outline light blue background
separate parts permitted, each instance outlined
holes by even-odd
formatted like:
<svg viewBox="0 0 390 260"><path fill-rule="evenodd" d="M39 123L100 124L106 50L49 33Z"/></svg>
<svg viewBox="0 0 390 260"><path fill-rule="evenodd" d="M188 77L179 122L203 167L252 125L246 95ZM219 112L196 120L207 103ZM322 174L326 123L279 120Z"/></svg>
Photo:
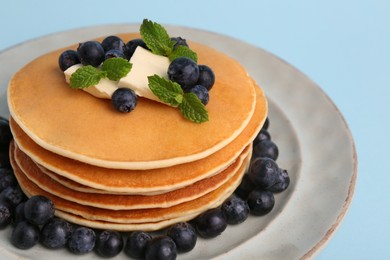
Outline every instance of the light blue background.
<svg viewBox="0 0 390 260"><path fill-rule="evenodd" d="M320 85L340 109L349 125L355 140L358 153L359 165L358 180L353 201L349 211L333 238L319 255L317 259L390 259L389 241L390 223L390 173L389 169L390 95L390 2L385 0L358 1L346 0L336 0L318 1L311 0L281 1L236 1L218 0L176 1L172 0L156 1L103 1L93 0L41 1L3 0L0 7L0 51L27 40L55 32L93 25L118 23L141 22L144 17L161 23L194 27L229 35L268 50L296 67ZM0 64L0 68L6 64Z"/></svg>

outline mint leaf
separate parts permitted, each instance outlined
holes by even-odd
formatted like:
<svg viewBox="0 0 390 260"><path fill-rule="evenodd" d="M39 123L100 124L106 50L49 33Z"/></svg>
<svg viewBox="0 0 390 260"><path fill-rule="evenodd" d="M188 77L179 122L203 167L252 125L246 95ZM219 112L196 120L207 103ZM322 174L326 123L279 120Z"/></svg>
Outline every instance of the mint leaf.
<svg viewBox="0 0 390 260"><path fill-rule="evenodd" d="M208 121L208 113L204 105L194 93L185 93L183 96L183 101L179 106L179 108L184 117L196 123L202 123Z"/></svg>
<svg viewBox="0 0 390 260"><path fill-rule="evenodd" d="M161 101L175 107L182 103L183 99L183 91L179 84L166 79L159 76L155 74L156 75L150 76L148 77L149 87L153 94L157 96Z"/></svg>
<svg viewBox="0 0 390 260"><path fill-rule="evenodd" d="M117 81L126 76L130 71L132 67L132 64L127 61L126 59L120 58L111 58L104 61L102 66L102 70L106 72L107 72L107 76L109 80Z"/></svg>
<svg viewBox="0 0 390 260"><path fill-rule="evenodd" d="M172 61L177 58L182 57L186 57L191 59L195 62L197 62L197 56L196 52L193 51L187 47L182 45L180 45L176 47L169 56L169 60Z"/></svg>
<svg viewBox="0 0 390 260"><path fill-rule="evenodd" d="M157 23L151 21L147 19L144 19L142 24L140 28L140 33L144 41L148 47L155 54L165 56L169 56L173 49L173 43L164 27Z"/></svg>
<svg viewBox="0 0 390 260"><path fill-rule="evenodd" d="M88 65L82 67L78 69L71 75L70 80L70 87L73 88L84 88L88 87L93 86L99 83L100 79L106 77L106 72L100 70L90 65Z"/></svg>

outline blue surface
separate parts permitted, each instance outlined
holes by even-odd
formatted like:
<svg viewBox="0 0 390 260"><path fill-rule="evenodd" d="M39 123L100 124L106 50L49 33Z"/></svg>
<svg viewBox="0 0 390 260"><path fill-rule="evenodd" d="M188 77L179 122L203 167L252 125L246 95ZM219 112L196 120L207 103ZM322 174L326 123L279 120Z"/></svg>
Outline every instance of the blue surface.
<svg viewBox="0 0 390 260"><path fill-rule="evenodd" d="M202 0L194 1L96 1L33 1L9 0L3 1L0 10L0 51L29 39L60 31L93 25L118 23L141 22L144 17L161 23L194 27L229 35L268 50L296 67L320 85L335 103L346 119L354 137L358 153L359 165L358 180L353 201L349 211L333 238L319 255L317 259L390 259L390 252L388 248L388 235L390 231L390 188L389 160L390 104L390 25L390 2L383 0L359 1L345 0L311 1L307 0L285 1L206 1Z"/></svg>

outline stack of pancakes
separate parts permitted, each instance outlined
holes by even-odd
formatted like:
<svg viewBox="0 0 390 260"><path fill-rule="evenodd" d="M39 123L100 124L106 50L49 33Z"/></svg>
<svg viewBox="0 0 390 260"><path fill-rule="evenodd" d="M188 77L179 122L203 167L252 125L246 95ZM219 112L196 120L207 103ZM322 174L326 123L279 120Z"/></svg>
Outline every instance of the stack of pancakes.
<svg viewBox="0 0 390 260"><path fill-rule="evenodd" d="M128 114L119 113L111 107L110 101L96 98L83 91L71 89L65 81L63 73L58 67L58 58L63 49L41 56L17 72L9 84L8 101L11 115L10 124L15 139L9 151L15 174L21 187L27 196L42 195L49 197L55 204L57 216L74 223L91 227L124 231L135 230L156 230L180 221L188 221L208 209L219 206L238 186L250 160L252 141L261 128L267 115L267 103L263 93L239 63L214 49L192 42L190 47L198 53L198 63L210 66L216 75L216 81L210 93L210 101L207 106L209 121L200 125L184 119L178 110L160 103L140 98L136 109ZM136 34L119 35L125 42L140 35ZM77 49L76 45L65 49Z"/></svg>

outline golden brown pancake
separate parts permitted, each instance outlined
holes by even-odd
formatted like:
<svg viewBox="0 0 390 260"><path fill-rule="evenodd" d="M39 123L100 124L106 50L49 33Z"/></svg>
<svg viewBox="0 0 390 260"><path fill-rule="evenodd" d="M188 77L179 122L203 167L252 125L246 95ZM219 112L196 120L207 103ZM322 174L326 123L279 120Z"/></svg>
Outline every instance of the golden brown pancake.
<svg viewBox="0 0 390 260"><path fill-rule="evenodd" d="M40 195L46 196L54 202L56 209L56 215L74 223L99 228L107 228L125 231L126 230L153 230L158 229L179 221L186 221L191 219L202 212L210 208L216 207L222 203L226 198L230 196L235 189L239 184L247 166L250 160L250 156L246 158L244 163L233 177L227 182L217 189L197 199L167 208L160 208L129 210L113 210L97 208L83 205L69 201L61 197L56 196L44 190L28 179L20 168L11 151L10 155L11 161L15 174L20 186L27 196ZM15 151L12 143L11 150Z"/></svg>
<svg viewBox="0 0 390 260"><path fill-rule="evenodd" d="M186 187L161 194L150 196L126 194L115 194L87 193L78 191L65 186L48 176L25 154L18 149L15 144L15 150L14 157L20 169L27 178L41 188L48 192L79 204L93 206L93 207L116 210L153 208L166 208L188 201L193 200L206 194L218 188L228 181L237 171L241 166L244 160L252 150L250 146L239 156L237 160L222 172L209 178L204 179L194 183Z"/></svg>
<svg viewBox="0 0 390 260"><path fill-rule="evenodd" d="M264 95L260 88L256 88L257 95L257 99L255 112L247 126L239 136L225 147L213 154L201 160L165 168L148 170L131 170L107 169L94 166L60 156L50 152L37 145L32 139L28 137L11 117L10 124L15 141L20 149L39 164L53 172L83 185L96 189L112 192L142 194L157 194L184 187L202 179L212 176L228 166L242 151L245 147L251 143L263 124L266 116L267 108L267 103L262 102Z"/></svg>
<svg viewBox="0 0 390 260"><path fill-rule="evenodd" d="M191 43L191 48L198 53L198 63L210 66L215 72L216 82L210 93L210 101L207 106L209 121L202 124L197 124L184 119L177 109L152 101L140 98L136 109L129 114L119 113L112 108L109 101L96 98L82 91L71 89L64 80L64 75L58 67L58 58L63 49L41 56L18 71L9 83L8 94L8 104L11 115L24 132L39 145L48 150L63 156L101 167L128 169L146 169L166 167L202 159L219 150L235 139L247 125L254 111L255 105L255 86L245 70L239 63L222 53L201 44ZM126 41L140 36L136 34L119 35ZM263 118L266 114L265 97L261 95L259 102L264 104ZM77 46L71 46L72 50Z"/></svg>

